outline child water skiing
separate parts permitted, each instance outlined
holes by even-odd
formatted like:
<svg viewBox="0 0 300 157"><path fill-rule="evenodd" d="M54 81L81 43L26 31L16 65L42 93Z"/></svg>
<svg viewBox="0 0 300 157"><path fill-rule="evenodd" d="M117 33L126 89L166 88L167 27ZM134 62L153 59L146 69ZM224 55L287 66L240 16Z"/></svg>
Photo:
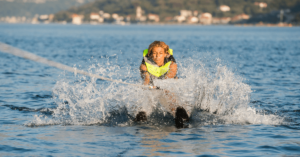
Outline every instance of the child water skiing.
<svg viewBox="0 0 300 157"><path fill-rule="evenodd" d="M144 50L143 55L143 59L140 68L141 76L144 82L142 83L145 85L150 85L159 92L163 92L162 97L164 98L160 99L160 104L165 108L175 117L175 121L176 125L180 127L185 121L189 121L188 115L186 111L183 107L179 105L174 94L166 90L161 90L155 86L153 80L156 79L177 79L177 65L174 57L173 56L173 51L168 45L161 41L155 41L149 45L149 48ZM141 111L136 115L136 121L146 121L147 117L145 112Z"/></svg>

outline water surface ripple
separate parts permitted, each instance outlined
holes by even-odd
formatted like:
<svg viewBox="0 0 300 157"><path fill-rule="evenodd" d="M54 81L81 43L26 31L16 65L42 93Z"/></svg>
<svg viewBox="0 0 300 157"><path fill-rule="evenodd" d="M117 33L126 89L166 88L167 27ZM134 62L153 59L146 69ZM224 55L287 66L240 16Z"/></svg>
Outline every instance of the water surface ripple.
<svg viewBox="0 0 300 157"><path fill-rule="evenodd" d="M143 49L155 40L165 41L174 51L174 55L179 66L179 81L156 82L173 91L183 103L188 105L193 118L187 128L176 128L171 117L154 102L151 106L147 91L78 75L3 53L0 54L0 156L193 156L300 156L300 63L300 28L215 26L211 27L201 26L158 26L136 25L127 26L107 25L84 25L80 26L70 25L52 25L0 24L0 42L28 51L51 60L107 77L131 83L142 84L138 69L141 62ZM132 118L140 109L149 111L150 120L146 123L132 123Z"/></svg>

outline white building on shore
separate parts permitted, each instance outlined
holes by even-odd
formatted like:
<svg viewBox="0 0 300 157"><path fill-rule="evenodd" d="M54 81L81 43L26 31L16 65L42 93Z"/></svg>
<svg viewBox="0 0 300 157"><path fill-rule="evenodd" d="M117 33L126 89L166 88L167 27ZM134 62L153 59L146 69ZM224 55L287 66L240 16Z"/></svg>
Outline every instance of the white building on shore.
<svg viewBox="0 0 300 157"><path fill-rule="evenodd" d="M199 23L205 25L210 25L212 22L212 14L208 13L203 13L199 15Z"/></svg>
<svg viewBox="0 0 300 157"><path fill-rule="evenodd" d="M139 5L136 9L136 20L139 21L143 22L147 20L147 17L142 15L144 14L144 12L140 6Z"/></svg>
<svg viewBox="0 0 300 157"><path fill-rule="evenodd" d="M225 12L230 11L230 7L226 5L222 5L218 8L223 12Z"/></svg>
<svg viewBox="0 0 300 157"><path fill-rule="evenodd" d="M99 23L103 23L104 22L104 18L101 16L99 15L101 14L95 13L91 13L90 16L91 23L95 23L95 24Z"/></svg>
<svg viewBox="0 0 300 157"><path fill-rule="evenodd" d="M187 18L187 17L192 16L192 11L190 10L180 10L180 16L183 16Z"/></svg>
<svg viewBox="0 0 300 157"><path fill-rule="evenodd" d="M82 23L83 15L81 15L73 14L72 17L72 24L81 25Z"/></svg>
<svg viewBox="0 0 300 157"><path fill-rule="evenodd" d="M148 14L148 19L154 21L155 22L159 22L160 20L159 15L155 14Z"/></svg>
<svg viewBox="0 0 300 157"><path fill-rule="evenodd" d="M263 2L255 2L254 5L257 5L261 8L266 8L267 7L267 3Z"/></svg>

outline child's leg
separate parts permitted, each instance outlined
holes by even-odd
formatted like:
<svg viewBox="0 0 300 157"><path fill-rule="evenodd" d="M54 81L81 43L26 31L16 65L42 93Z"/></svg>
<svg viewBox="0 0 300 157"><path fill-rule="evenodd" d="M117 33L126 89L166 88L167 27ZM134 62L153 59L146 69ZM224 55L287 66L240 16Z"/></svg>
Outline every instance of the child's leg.
<svg viewBox="0 0 300 157"><path fill-rule="evenodd" d="M176 108L182 105L180 103L177 99L175 94L167 90L164 90L161 94L159 101L162 106L166 109L175 117L176 112Z"/></svg>

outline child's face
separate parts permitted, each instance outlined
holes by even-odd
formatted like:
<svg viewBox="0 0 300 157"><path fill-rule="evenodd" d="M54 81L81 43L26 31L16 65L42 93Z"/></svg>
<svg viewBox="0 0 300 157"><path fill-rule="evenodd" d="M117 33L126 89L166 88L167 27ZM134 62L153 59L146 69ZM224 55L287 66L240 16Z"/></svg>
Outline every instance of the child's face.
<svg viewBox="0 0 300 157"><path fill-rule="evenodd" d="M153 60L157 63L163 62L165 57L167 56L167 53L165 53L163 48L159 47L154 47L152 51L152 55L151 56Z"/></svg>

